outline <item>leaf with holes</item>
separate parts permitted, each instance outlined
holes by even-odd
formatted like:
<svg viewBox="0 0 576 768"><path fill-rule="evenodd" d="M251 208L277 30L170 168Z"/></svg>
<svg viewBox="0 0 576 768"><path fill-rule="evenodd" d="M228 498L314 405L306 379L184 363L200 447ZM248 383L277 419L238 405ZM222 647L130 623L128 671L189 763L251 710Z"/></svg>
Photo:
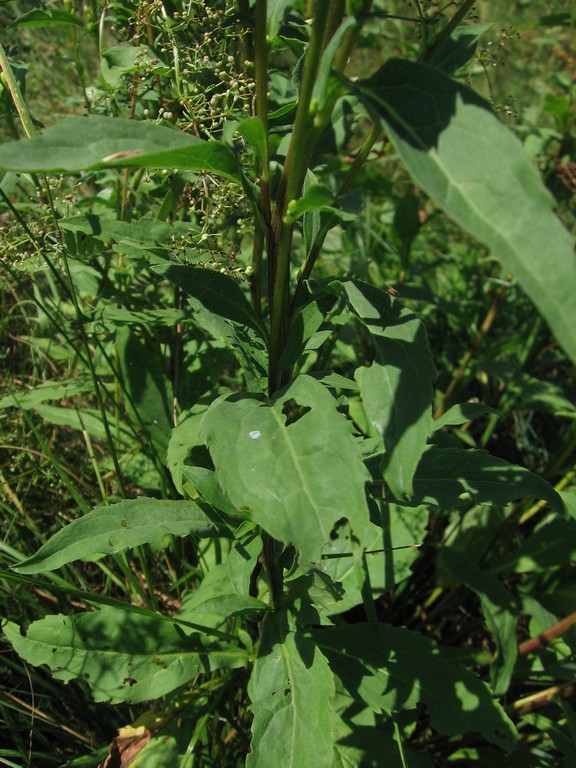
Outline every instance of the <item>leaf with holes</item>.
<svg viewBox="0 0 576 768"><path fill-rule="evenodd" d="M3 626L4 635L21 657L34 666L47 665L55 678L66 682L75 679L82 679L90 686L95 701L103 701L136 703L160 697L192 681L199 673L240 667L247 663L248 655L246 650L222 643L217 645L207 640L206 636L197 634L187 637L171 620L106 606L98 611L73 616L53 615L32 623L23 635L16 624L7 621Z"/></svg>
<svg viewBox="0 0 576 768"><path fill-rule="evenodd" d="M363 541L369 518L364 487L370 476L362 463L360 449L352 434L352 425L337 409L337 402L319 382L308 376L300 376L271 400L253 395L232 395L215 401L205 415L202 426L221 487L236 507L248 510L253 520L274 537L297 547L302 562L320 562L322 552L339 524L347 519L358 541Z"/></svg>
<svg viewBox="0 0 576 768"><path fill-rule="evenodd" d="M334 692L334 680L325 658L312 642L298 631L290 631L285 610L280 610L271 616L264 626L264 634L248 689L254 715L252 727L252 751L248 756L245 768L333 768L334 735L337 718L330 702Z"/></svg>

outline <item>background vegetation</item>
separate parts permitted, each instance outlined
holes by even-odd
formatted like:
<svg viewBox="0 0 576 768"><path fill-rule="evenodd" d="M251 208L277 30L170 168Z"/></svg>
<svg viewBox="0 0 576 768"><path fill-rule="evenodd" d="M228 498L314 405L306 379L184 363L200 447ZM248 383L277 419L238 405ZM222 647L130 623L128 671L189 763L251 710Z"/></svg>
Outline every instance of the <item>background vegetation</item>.
<svg viewBox="0 0 576 768"><path fill-rule="evenodd" d="M198 267L233 278L256 308L266 308L253 272L265 271L254 240L253 213L246 190L221 176L187 170L107 169L70 176L5 171L0 182L0 375L1 615L22 627L44 617L125 603L146 614L181 615L235 637L250 651L258 639L249 610L224 620L215 608L194 606L194 592L208 580L207 600L223 594L217 567L236 546L221 538L172 537L73 563L39 577L10 570L68 524L98 506L135 498L177 499L201 482L181 469L190 447L177 430L219 394L246 390L243 372L223 339L189 316L186 284L159 278L158 266ZM462 231L417 187L388 142L375 143L346 201L347 213L329 233L314 278L355 278L393 295L424 322L436 370L434 408L438 421L456 403L472 404L472 409L438 423L433 442L440 448L477 448L533 471L561 492L570 514L564 518L530 496L519 501L451 507L431 503L419 522L407 524L398 538L394 580L373 581L372 620L424 634L448 661L464 664L489 684L518 731L518 744L507 755L475 735L439 731L423 705L391 720L348 711L340 765L573 766L576 762L575 666L574 483L576 455L576 370L525 293L488 250ZM3 48L37 130L86 113L167 124L204 140L226 136L226 123L252 114L256 85L250 34L250 3L175 2L27 4L14 1L0 5ZM0 766L128 765L129 749L139 750L142 726L165 739L155 755L133 765L241 766L250 750L250 715L246 668L209 675L155 705L147 701L111 703L79 678L65 683L21 658L4 636L0 661ZM471 49L455 76L490 100L540 171L565 227L573 233L576 193L574 9L570 2L494 2L478 2L467 19ZM345 74L365 78L393 55L415 61L463 3L375 3ZM283 160L293 94L291 77L303 48L310 9L297 2L294 16L270 52L269 115L276 166ZM373 340L364 326L333 316L299 368L302 373L328 370L345 378L374 358ZM329 185L347 173L370 131L369 119L341 108L329 141L318 146L312 163ZM25 125L4 75L0 85L0 131L4 141L25 136ZM366 619L359 591L336 620L352 628ZM309 244L305 227L294 236L293 280ZM345 406L360 431L367 421L359 398L351 394ZM105 763L112 740L128 725L127 739ZM209 467L204 446L194 446L194 467ZM257 573L246 596L264 597ZM385 750L391 742L405 745L391 754Z"/></svg>

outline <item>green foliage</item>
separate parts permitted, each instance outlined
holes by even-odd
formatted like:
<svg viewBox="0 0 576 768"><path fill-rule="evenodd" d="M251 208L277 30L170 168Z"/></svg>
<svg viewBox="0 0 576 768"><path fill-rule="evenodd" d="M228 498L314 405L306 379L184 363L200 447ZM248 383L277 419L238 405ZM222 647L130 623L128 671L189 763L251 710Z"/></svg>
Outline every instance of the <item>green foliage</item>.
<svg viewBox="0 0 576 768"><path fill-rule="evenodd" d="M249 510L251 519L280 541L296 546L301 563L320 562L323 548L330 542L338 524L348 523L356 539L362 544L369 517L364 488L369 476L361 459L361 449L343 415L338 413L336 402L322 384L307 376L301 376L275 395L271 403L252 395L233 395L214 401L202 421L202 428L221 486L236 508ZM329 484L324 474L318 472L318 463L333 468Z"/></svg>
<svg viewBox="0 0 576 768"><path fill-rule="evenodd" d="M498 704L494 703L487 688L471 673L448 664L434 656L429 641L413 632L381 624L358 624L329 631L314 631L313 638L326 655L332 668L352 696L359 697L376 712L386 711L393 712L411 708L419 702L425 703L433 727L443 733L459 733L473 730L478 731L488 740L509 751L514 747L516 736L515 728Z"/></svg>
<svg viewBox="0 0 576 768"><path fill-rule="evenodd" d="M576 300L570 286L576 282L576 267L573 256L573 241L553 213L553 198L546 190L519 143L476 94L441 74L438 69L410 62L390 60L374 76L355 85L358 95L389 135L413 179L458 224L491 249L506 269L512 272L548 322L556 337L575 362L576 358L573 318L576 313Z"/></svg>
<svg viewBox="0 0 576 768"><path fill-rule="evenodd" d="M165 127L119 118L113 120L100 116L90 116L85 119L72 118L48 129L41 135L22 145L18 144L18 152L14 155L14 147L5 144L0 150L0 163L5 170L21 170L25 168L32 172L57 172L76 173L80 171L117 167L161 168L174 167L178 169L216 173L235 181L239 180L239 167L232 152L220 142L202 140Z"/></svg>
<svg viewBox="0 0 576 768"><path fill-rule="evenodd" d="M289 628L289 617L284 609L280 609L267 621L248 690L252 703L251 708L254 714L252 750L246 762L247 767L277 765L278 759L286 766L332 766L336 723L337 717L330 704L335 692L335 684L326 659L313 642L299 631Z"/></svg>
<svg viewBox="0 0 576 768"><path fill-rule="evenodd" d="M554 193L565 219L571 200L539 175L518 139L476 90L492 19L475 24L468 1L382 10L380 3L256 2L138 4L15 10L11 35L57 35L70 50L84 109L38 133L23 92L27 69L0 48L5 126L15 139L0 144L0 215L8 228L2 253L2 334L12 344L0 407L11 463L2 481L7 535L0 549L9 680L0 708L7 735L23 712L24 662L45 700L65 698L67 743L60 752L38 724L34 764L104 766L314 766L547 765L574 757L574 716L568 700L573 680L575 380L574 261L571 234L553 212ZM559 163L570 165L572 114L564 80L543 102L563 141ZM25 485L27 466L16 448L44 457L44 476ZM33 751L16 735L1 759L28 760ZM81 42L98 39L94 61L82 61ZM58 483L54 500L35 498L36 489ZM542 15L538 24L565 23Z"/></svg>
<svg viewBox="0 0 576 768"><path fill-rule="evenodd" d="M103 608L97 611L74 617L53 614L29 626L25 637L21 637L17 626L7 622L4 628L6 636L16 650L33 665L49 665L56 678L66 681L80 677L87 682L96 701L137 702L158 698L186 684L200 673L223 668L232 668L245 665L248 653L234 647L227 647L221 642L211 647L206 638L193 633L188 638L174 622L155 616L149 617L136 613L110 608Z"/></svg>
<svg viewBox="0 0 576 768"><path fill-rule="evenodd" d="M38 573L56 569L74 560L111 554L146 543L159 543L165 536L185 536L193 534L199 536L215 535L218 531L202 510L194 502L142 499L124 500L110 506L99 506L57 533L33 557L19 563L13 568L21 573Z"/></svg>

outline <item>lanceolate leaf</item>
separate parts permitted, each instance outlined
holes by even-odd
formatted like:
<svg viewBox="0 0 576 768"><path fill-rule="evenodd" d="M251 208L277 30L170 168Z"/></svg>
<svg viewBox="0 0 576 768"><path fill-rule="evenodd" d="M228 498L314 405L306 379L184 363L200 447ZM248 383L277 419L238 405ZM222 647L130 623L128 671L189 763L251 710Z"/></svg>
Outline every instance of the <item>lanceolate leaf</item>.
<svg viewBox="0 0 576 768"><path fill-rule="evenodd" d="M34 666L47 665L55 678L67 682L73 679L82 679L90 686L95 701L127 702L132 703L158 698L181 686L191 682L198 674L220 669L228 669L243 666L247 661L248 654L245 650L231 646L210 644L197 634L187 637L175 625L163 619L108 607L97 611L73 616L53 615L32 623L23 636L15 623L8 622L3 626L4 634L21 657Z"/></svg>
<svg viewBox="0 0 576 768"><path fill-rule="evenodd" d="M314 85L313 95L313 99L317 104L320 111L325 105L329 94L331 90L343 87L336 78L331 78L332 66L335 57L347 33L358 24L357 20L352 15L344 19L329 41L324 50L322 56Z"/></svg>
<svg viewBox="0 0 576 768"><path fill-rule="evenodd" d="M244 325L255 331L264 339L265 333L263 323L253 310L239 284L231 278L218 272L208 269L177 265L172 265L166 268L158 268L157 271L184 289L198 304L211 313L216 314L239 325Z"/></svg>
<svg viewBox="0 0 576 768"><path fill-rule="evenodd" d="M286 613L281 609L264 624L264 635L248 688L254 719L252 727L252 751L248 756L245 768L332 768L336 719L331 700L334 695L334 680L325 658L312 641L298 632L288 631Z"/></svg>
<svg viewBox="0 0 576 768"><path fill-rule="evenodd" d="M188 300L194 311L194 316L199 325L213 337L222 341L233 353L242 367L250 389L254 391L262 391L266 389L267 353L265 339L266 334L261 321L253 310L239 285L230 277L207 269L173 265L167 268L163 268L156 270L184 289L189 295Z"/></svg>
<svg viewBox="0 0 576 768"><path fill-rule="evenodd" d="M332 331L318 331L325 319L326 315L335 303L335 297L327 294L321 294L298 309L291 318L289 334L279 365L280 369L287 370L297 363L300 356L313 349L317 349L317 343L321 344L326 337L332 335Z"/></svg>
<svg viewBox="0 0 576 768"><path fill-rule="evenodd" d="M430 60L435 66L450 74L455 73L460 69L473 62L476 50L481 38L493 25L490 23L476 24L470 25L462 25L456 28L449 39L436 53Z"/></svg>
<svg viewBox="0 0 576 768"><path fill-rule="evenodd" d="M41 403L31 407L44 419L51 424L58 424L78 430L85 431L91 436L106 440L107 436L101 412L96 409L63 407ZM128 445L133 439L133 435L125 424L120 424L118 430L118 440L120 444Z"/></svg>
<svg viewBox="0 0 576 768"><path fill-rule="evenodd" d="M79 27L84 27L84 23L82 19L64 10L36 8L27 12L20 16L8 26L15 27L42 27L68 25L73 25Z"/></svg>
<svg viewBox="0 0 576 768"><path fill-rule="evenodd" d="M97 507L91 512L68 525L52 537L31 557L12 567L20 573L30 574L54 570L74 560L111 554L147 543L157 543L166 535L183 536L193 534L200 536L211 536L217 533L216 528L200 508L193 501L175 501L142 498L131 500L125 500L113 505Z"/></svg>
<svg viewBox="0 0 576 768"><path fill-rule="evenodd" d="M93 383L87 378L77 376L73 379L58 381L54 381L48 380L31 389L19 391L13 394L8 394L0 398L0 410L12 407L16 407L20 409L31 409L47 400L58 400L66 398L70 398L77 394L93 390Z"/></svg>
<svg viewBox="0 0 576 768"><path fill-rule="evenodd" d="M489 689L473 674L461 667L453 666L434 655L430 641L414 632L383 624L357 624L335 629L311 631L309 635L328 658L331 667L351 695L362 698L374 711L399 711L415 708L419 702L424 703L432 725L439 733L454 734L480 732L487 740L507 750L511 750L515 742L514 726L497 703L492 700Z"/></svg>
<svg viewBox="0 0 576 768"><path fill-rule="evenodd" d="M553 201L517 139L497 118L485 101L435 68L421 64L391 59L374 76L351 87L390 137L412 177L458 224L491 249L507 270L511 271L546 319L556 337L571 357L576 361L576 291L576 262L571 238L552 211Z"/></svg>
<svg viewBox="0 0 576 768"><path fill-rule="evenodd" d="M565 514L564 504L560 496L548 483L526 469L492 456L485 450L442 449L432 446L425 452L419 465L414 480L414 496L411 503L434 504L446 508L450 508L468 504L472 501L483 503L490 503L501 506L526 496L533 496L547 501L551 507L561 514Z"/></svg>
<svg viewBox="0 0 576 768"><path fill-rule="evenodd" d="M491 669L494 692L497 696L506 694L515 665L518 651L516 629L519 618L519 610L513 601L512 596L498 579L493 575L483 571L467 556L451 548L443 547L439 554L439 562L449 570L452 576L476 592L480 601L487 625L494 639L496 646L496 653Z"/></svg>
<svg viewBox="0 0 576 768"><path fill-rule="evenodd" d="M412 491L412 478L432 429L432 383L436 375L423 322L383 291L358 281L350 281L343 284L343 289L350 308L370 333L375 349L375 358L371 366L358 368L355 375L358 382L365 412L372 426L382 438L385 450L384 461L385 478L397 498L409 497Z"/></svg>
<svg viewBox="0 0 576 768"><path fill-rule="evenodd" d="M343 691L338 689L337 693L338 711L340 718L338 740L336 747L337 754L333 768L402 768L433 768L432 758L424 752L412 750L404 740L400 744L394 732L394 723L389 719L384 720L367 707L362 711L356 702Z"/></svg>
<svg viewBox="0 0 576 768"><path fill-rule="evenodd" d="M477 418L491 414L498 414L497 410L479 403L462 403L453 406L438 419L434 423L434 429L435 431L446 426L456 425L460 425Z"/></svg>
<svg viewBox="0 0 576 768"><path fill-rule="evenodd" d="M349 522L358 540L362 542L369 517L364 488L369 476L361 460L360 449L351 432L351 423L337 411L336 401L320 383L308 376L300 376L272 400L254 396L234 395L216 401L209 409L203 421L203 429L222 489L239 509L246 508L254 520L273 536L298 548L302 562L319 562L323 547L329 542L332 531L345 519Z"/></svg>
<svg viewBox="0 0 576 768"><path fill-rule="evenodd" d="M188 134L149 122L98 116L70 118L45 130L42 135L30 139L6 143L0 146L0 169L25 172L76 173L82 171L113 167L173 168L216 174L236 181L240 181L240 169L236 158L230 149L216 141L204 141Z"/></svg>

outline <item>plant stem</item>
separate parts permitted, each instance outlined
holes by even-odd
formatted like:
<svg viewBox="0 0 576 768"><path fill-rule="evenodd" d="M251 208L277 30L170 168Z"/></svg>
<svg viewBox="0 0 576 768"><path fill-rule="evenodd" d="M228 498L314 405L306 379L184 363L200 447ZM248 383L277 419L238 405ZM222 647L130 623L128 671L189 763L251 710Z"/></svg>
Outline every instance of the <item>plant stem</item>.
<svg viewBox="0 0 576 768"><path fill-rule="evenodd" d="M574 612L547 629L537 636L530 639L520 644L518 650L520 655L526 655L534 652L542 648L558 637L567 632L576 621L576 612Z"/></svg>
<svg viewBox="0 0 576 768"><path fill-rule="evenodd" d="M272 608L280 605L282 599L283 587L283 570L280 563L277 550L279 545L277 541L263 530L262 534L263 544L263 556L270 581L270 595Z"/></svg>
<svg viewBox="0 0 576 768"><path fill-rule="evenodd" d="M274 392L282 383L278 365L288 332L290 313L289 279L291 247L294 223L284 221L289 203L298 197L302 187L309 161L311 149L308 135L313 122L310 109L313 90L322 54L326 25L330 8L329 0L318 0L305 62L293 130L279 187L277 199L270 227L269 254L269 288L271 323L269 362L270 393Z"/></svg>
<svg viewBox="0 0 576 768"><path fill-rule="evenodd" d="M554 686L534 694L525 697L514 702L510 705L504 708L509 715L521 715L532 711L549 703L552 698L557 696L568 697L572 695L576 689L576 687L572 681L560 685Z"/></svg>
<svg viewBox="0 0 576 768"><path fill-rule="evenodd" d="M348 59L354 47L362 29L363 21L361 18L357 25L346 32L342 43L334 59L333 66L336 71L343 72L348 62ZM362 7L359 13L356 13L356 17L367 14L372 6L372 0L363 0Z"/></svg>
<svg viewBox="0 0 576 768"><path fill-rule="evenodd" d="M253 272L249 281L252 305L257 314L260 316L262 312L262 257L264 246L265 235L263 230L256 219L254 227L252 258L251 264Z"/></svg>

